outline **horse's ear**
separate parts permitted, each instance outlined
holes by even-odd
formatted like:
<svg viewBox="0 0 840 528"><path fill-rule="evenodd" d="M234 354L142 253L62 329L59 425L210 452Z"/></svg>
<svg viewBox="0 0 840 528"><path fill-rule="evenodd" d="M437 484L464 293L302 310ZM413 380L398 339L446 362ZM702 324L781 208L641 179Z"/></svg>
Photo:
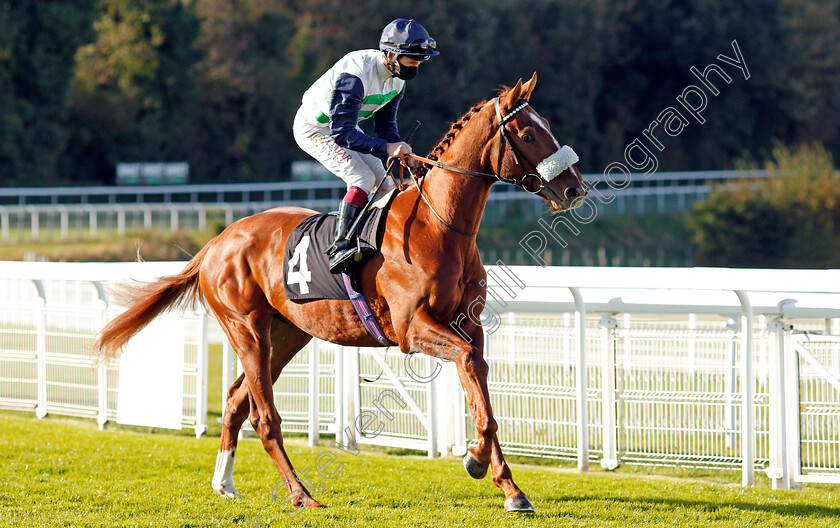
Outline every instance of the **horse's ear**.
<svg viewBox="0 0 840 528"><path fill-rule="evenodd" d="M503 102L503 108L508 111L512 109L516 102L520 100L522 92L523 84L520 78L516 85L508 91L505 98Z"/></svg>
<svg viewBox="0 0 840 528"><path fill-rule="evenodd" d="M530 80L522 86L522 93L521 98L526 101L528 101L533 91L536 84L537 76L536 72L534 72Z"/></svg>

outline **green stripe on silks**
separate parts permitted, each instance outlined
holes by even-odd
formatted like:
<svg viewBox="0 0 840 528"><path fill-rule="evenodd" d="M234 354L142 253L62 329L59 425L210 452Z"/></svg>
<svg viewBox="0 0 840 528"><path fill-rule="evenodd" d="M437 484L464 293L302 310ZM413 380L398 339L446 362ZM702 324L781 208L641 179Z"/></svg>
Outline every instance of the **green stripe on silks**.
<svg viewBox="0 0 840 528"><path fill-rule="evenodd" d="M363 105L368 104L374 104L380 106L385 104L395 98L398 93L397 91L393 90L386 94L378 94L370 95L364 98L362 102Z"/></svg>
<svg viewBox="0 0 840 528"><path fill-rule="evenodd" d="M386 94L376 94L365 97L362 102L362 105L373 105L380 107L394 99L398 93L398 92L394 90ZM316 121L323 124L329 123L329 117L320 111L316 117ZM360 111L358 116L362 119L367 119L375 112L371 111Z"/></svg>

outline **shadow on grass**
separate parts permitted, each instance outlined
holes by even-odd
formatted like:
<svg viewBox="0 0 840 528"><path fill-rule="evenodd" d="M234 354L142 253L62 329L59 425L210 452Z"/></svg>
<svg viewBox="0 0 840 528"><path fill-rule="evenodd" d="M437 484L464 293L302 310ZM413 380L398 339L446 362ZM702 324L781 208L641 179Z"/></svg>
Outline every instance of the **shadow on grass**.
<svg viewBox="0 0 840 528"><path fill-rule="evenodd" d="M673 498L649 497L639 497L589 496L585 497L574 496L570 497L542 497L539 502L566 503L573 502L577 503L599 501L610 503L620 503L631 507L635 506L646 509L644 505L659 505L671 508L681 508L712 513L728 508L751 512L765 512L787 517L795 516L799 518L825 519L829 518L836 522L840 517L840 508L834 508L816 505L798 504L762 504L755 502L736 501L732 502L722 500L718 502L698 500L686 500Z"/></svg>

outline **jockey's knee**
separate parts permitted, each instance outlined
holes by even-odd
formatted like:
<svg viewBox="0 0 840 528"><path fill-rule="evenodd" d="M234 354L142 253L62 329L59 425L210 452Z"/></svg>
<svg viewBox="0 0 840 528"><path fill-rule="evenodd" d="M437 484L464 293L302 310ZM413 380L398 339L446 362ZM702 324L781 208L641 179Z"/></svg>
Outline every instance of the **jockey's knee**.
<svg viewBox="0 0 840 528"><path fill-rule="evenodd" d="M362 171L354 172L352 175L342 178L347 185L348 189L352 187L357 187L369 195L375 186L377 182L376 178L373 173L369 171Z"/></svg>

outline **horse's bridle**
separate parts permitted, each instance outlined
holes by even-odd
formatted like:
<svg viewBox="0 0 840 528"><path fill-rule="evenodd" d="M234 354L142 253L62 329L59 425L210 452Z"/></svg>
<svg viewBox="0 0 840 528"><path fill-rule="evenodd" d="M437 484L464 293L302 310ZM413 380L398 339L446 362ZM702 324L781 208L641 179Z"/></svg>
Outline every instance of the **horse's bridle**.
<svg viewBox="0 0 840 528"><path fill-rule="evenodd" d="M410 154L409 156L427 164L450 171L514 185L532 194L538 194L545 188L545 182L536 169L536 166L529 162L530 166L534 168L534 172L527 173L520 179L504 177L499 174L492 174L462 169L446 165L438 161ZM527 159L510 139L505 127L506 123L512 119L514 115L530 104L526 101L517 107L504 117L501 114L499 96L494 101L496 114L499 125L499 142L497 166L497 172L501 173L501 168L504 152L504 145L502 141L508 145L517 166L525 167L520 161L520 157L527 162ZM413 172L408 168L409 173L417 188L420 195L438 219L449 228L465 236L476 237L478 232L473 234L467 233L450 224L440 216L422 192L418 181ZM528 177L535 177L540 187L534 192L523 184Z"/></svg>
<svg viewBox="0 0 840 528"><path fill-rule="evenodd" d="M508 121L517 113L530 104L527 101L523 103L506 116L502 117L500 109L500 102L498 97L494 101L496 115L499 122L499 133L501 138L498 152L497 171L501 173L501 168L503 157L503 151L501 139L504 139L513 156L514 162L524 170L525 166L519 161L520 156L526 161L527 159L510 139L505 126ZM518 180L511 178L503 178L499 175L493 175L499 181L507 183L511 183L527 192L534 194L538 194L545 188L544 181L537 171L536 166L529 162L529 165L534 168L534 172L527 172L522 178ZM527 188L524 183L527 177L534 177L539 183L539 187L536 191L532 191Z"/></svg>

